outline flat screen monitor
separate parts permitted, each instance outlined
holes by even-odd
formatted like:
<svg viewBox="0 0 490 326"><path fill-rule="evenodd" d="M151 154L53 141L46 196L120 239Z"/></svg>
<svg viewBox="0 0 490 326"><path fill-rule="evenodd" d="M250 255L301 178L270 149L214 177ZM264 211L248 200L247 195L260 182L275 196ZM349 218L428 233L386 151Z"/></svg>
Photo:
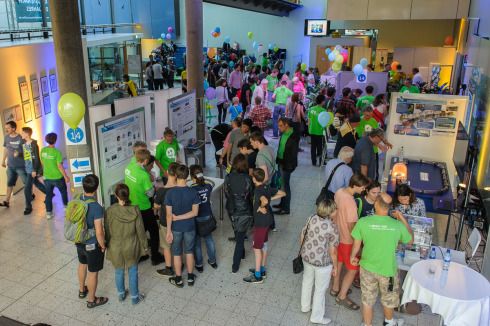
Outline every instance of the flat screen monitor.
<svg viewBox="0 0 490 326"><path fill-rule="evenodd" d="M305 36L324 36L328 35L330 25L330 21L322 19L306 19L305 22Z"/></svg>
<svg viewBox="0 0 490 326"><path fill-rule="evenodd" d="M462 180L465 172L467 168L468 160L468 150L470 138L463 124L459 122L457 134L453 156L453 161L460 180Z"/></svg>

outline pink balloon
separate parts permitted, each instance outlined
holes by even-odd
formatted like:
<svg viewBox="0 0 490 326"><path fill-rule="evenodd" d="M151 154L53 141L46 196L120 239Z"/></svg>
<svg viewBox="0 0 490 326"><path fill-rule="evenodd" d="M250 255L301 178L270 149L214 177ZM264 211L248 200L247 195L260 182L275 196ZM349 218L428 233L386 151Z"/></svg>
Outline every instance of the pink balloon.
<svg viewBox="0 0 490 326"><path fill-rule="evenodd" d="M169 33L172 33L173 32L173 28L171 27L169 27L168 30Z"/></svg>
<svg viewBox="0 0 490 326"><path fill-rule="evenodd" d="M343 63L346 63L348 59L348 54L346 53L342 53L341 56L342 56L344 60L343 59Z"/></svg>

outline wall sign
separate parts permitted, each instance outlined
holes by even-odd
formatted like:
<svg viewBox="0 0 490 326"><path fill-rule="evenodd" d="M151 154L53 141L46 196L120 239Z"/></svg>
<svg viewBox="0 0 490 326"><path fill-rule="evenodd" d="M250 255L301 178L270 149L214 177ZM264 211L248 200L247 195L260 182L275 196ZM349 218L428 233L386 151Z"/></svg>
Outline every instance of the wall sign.
<svg viewBox="0 0 490 326"><path fill-rule="evenodd" d="M20 23L25 22L42 22L41 1L44 1L46 13L46 17L47 21L50 21L49 2L48 0L19 0L15 1L17 17L17 21Z"/></svg>
<svg viewBox="0 0 490 326"><path fill-rule="evenodd" d="M78 158L70 159L70 164L69 164L71 173L72 172L76 172L87 171L91 170L91 168L90 157L80 157L82 158Z"/></svg>
<svg viewBox="0 0 490 326"><path fill-rule="evenodd" d="M82 182L85 176L86 176L93 173L90 171L91 172L83 173L73 174L74 186L75 187L82 187Z"/></svg>
<svg viewBox="0 0 490 326"><path fill-rule="evenodd" d="M66 123L64 123L65 137L66 146L67 145L82 145L87 144L86 136L85 123L84 118L83 118L76 129L74 130L69 127Z"/></svg>

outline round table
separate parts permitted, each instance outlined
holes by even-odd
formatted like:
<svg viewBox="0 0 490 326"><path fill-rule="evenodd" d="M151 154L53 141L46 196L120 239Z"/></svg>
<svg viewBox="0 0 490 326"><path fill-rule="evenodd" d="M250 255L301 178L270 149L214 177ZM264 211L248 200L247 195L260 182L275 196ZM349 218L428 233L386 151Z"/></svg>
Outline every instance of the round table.
<svg viewBox="0 0 490 326"><path fill-rule="evenodd" d="M490 283L480 274L467 266L451 262L448 272L442 270L443 260L423 260L414 264L410 269L404 282L403 287L404 293L402 299L402 304L413 300L429 305L434 313L440 314L446 325L457 326L490 326ZM437 270L433 278L429 277L429 264L436 264Z"/></svg>

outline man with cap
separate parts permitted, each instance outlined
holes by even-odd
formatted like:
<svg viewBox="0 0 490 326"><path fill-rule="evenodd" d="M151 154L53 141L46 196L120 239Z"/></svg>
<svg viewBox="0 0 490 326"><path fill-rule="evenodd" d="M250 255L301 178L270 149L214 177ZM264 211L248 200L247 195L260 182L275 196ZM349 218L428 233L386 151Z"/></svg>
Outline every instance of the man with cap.
<svg viewBox="0 0 490 326"><path fill-rule="evenodd" d="M356 127L358 127L360 123L360 115L353 115L346 119L344 123L341 127L337 135L337 141L334 152L334 157L337 158L340 151L342 147L346 146L350 147L354 149L359 138L356 131Z"/></svg>

